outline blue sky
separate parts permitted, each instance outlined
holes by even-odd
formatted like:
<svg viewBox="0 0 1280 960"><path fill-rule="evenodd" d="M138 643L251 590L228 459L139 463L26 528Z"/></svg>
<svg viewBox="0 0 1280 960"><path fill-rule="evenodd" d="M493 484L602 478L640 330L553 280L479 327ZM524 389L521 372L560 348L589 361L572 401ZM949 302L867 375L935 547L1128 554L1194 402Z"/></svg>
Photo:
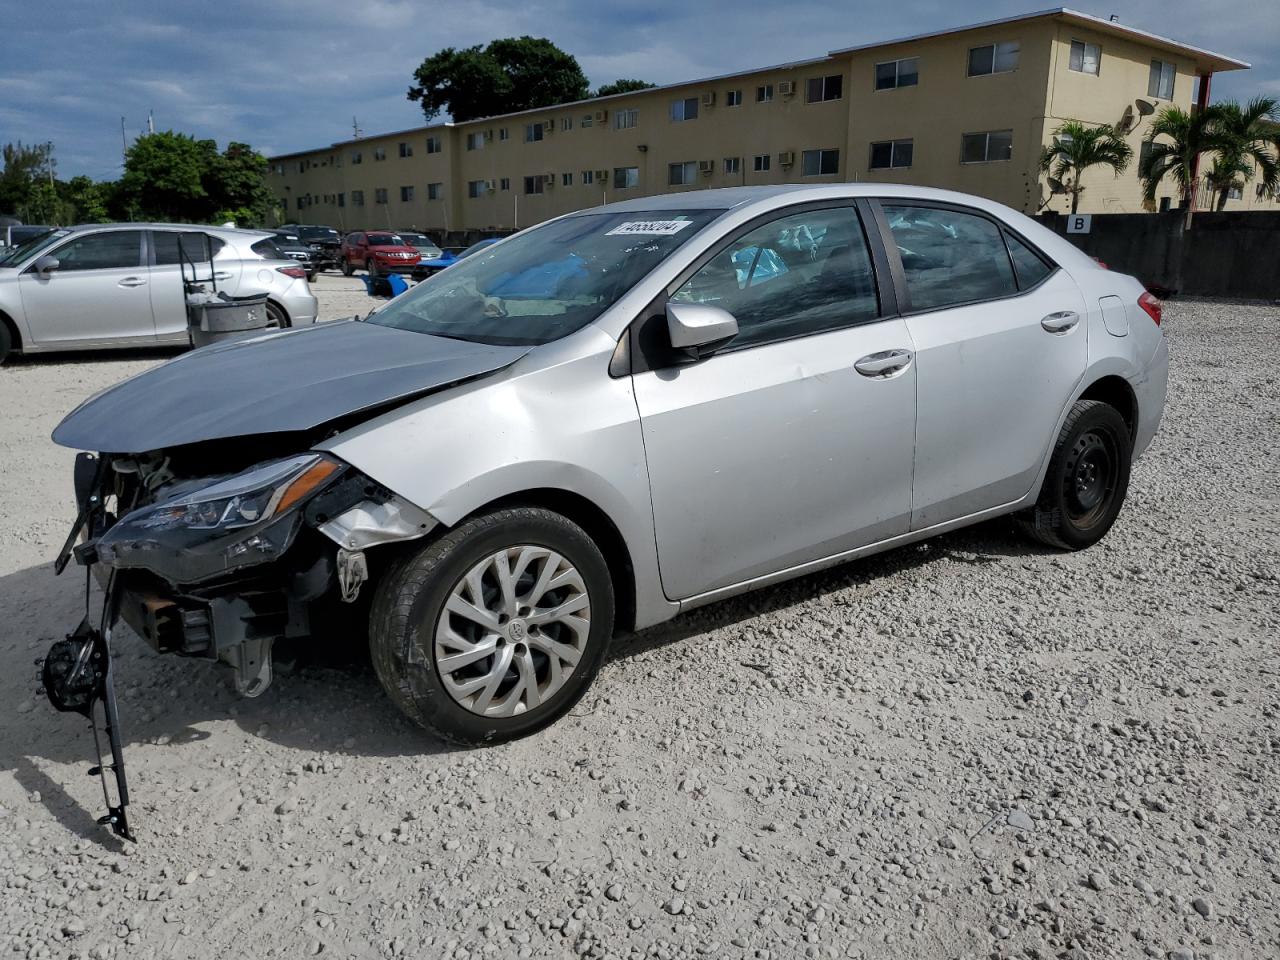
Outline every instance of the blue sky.
<svg viewBox="0 0 1280 960"><path fill-rule="evenodd" d="M349 137L354 114L366 135L424 123L419 107L404 96L420 59L445 46L468 46L502 36L545 36L576 56L594 86L624 76L666 83L824 54L832 49L1038 10L1050 5L1036 0L870 3L797 0L649 0L642 2L535 0L429 3L406 0L225 0L199 5L175 0L62 0L57 6L6 17L0 36L0 141L54 141L59 176L118 177L121 157L121 115L131 140L154 109L157 130L170 128L219 141L242 140L269 154L316 147ZM1273 0L1220 7L1195 0L1114 0L1103 7L1078 2L1073 8L1101 16L1118 15L1122 22L1250 62L1254 69L1214 77L1214 99L1280 94L1280 4Z"/></svg>

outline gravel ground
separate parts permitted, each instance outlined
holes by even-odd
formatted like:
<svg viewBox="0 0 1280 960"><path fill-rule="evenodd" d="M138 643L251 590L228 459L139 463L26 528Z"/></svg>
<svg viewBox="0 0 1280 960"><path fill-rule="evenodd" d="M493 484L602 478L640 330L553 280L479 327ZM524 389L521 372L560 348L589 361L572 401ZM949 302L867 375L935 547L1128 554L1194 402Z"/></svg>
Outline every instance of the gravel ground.
<svg viewBox="0 0 1280 960"><path fill-rule="evenodd" d="M1084 554L1050 553L1016 539L1006 522L991 523L699 611L617 643L599 679L572 716L532 739L484 750L456 750L415 729L385 700L367 663L326 659L299 665L257 701L237 700L224 673L202 662L156 657L125 631L116 665L139 844L121 846L93 823L103 801L86 769L92 745L83 724L33 696L35 657L79 619L79 579L54 579L49 563L71 520L70 454L47 441L56 420L84 395L156 361L154 354L15 361L0 376L0 877L0 956L49 957L798 957L1259 958L1280 956L1280 685L1278 681L1280 308L1199 302L1170 305L1165 316L1173 367L1165 426L1135 472L1126 509L1106 541ZM356 281L320 280L326 318L369 306Z"/></svg>

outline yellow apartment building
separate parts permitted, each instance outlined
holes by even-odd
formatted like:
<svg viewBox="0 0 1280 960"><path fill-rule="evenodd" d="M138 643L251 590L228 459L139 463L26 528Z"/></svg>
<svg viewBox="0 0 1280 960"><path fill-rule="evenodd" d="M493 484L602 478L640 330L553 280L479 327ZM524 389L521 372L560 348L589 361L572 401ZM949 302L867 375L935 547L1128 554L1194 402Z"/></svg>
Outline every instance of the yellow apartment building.
<svg viewBox="0 0 1280 960"><path fill-rule="evenodd" d="M1141 212L1137 159L1154 114L1171 103L1190 110L1196 90L1206 98L1214 73L1249 68L1247 63L1087 14L1059 8L981 24L831 51L823 57L461 123L438 123L271 158L270 181L288 222L319 223L349 229L511 230L592 205L644 195L747 184L864 181L938 186L988 196L1027 213L1069 210L1069 197L1052 192L1037 160L1064 119L1118 126L1134 148L1135 161L1121 178L1099 168L1085 173L1080 212ZM1251 182L1227 209L1280 209L1276 200L1258 197ZM1162 183L1158 206L1178 205L1175 186Z"/></svg>

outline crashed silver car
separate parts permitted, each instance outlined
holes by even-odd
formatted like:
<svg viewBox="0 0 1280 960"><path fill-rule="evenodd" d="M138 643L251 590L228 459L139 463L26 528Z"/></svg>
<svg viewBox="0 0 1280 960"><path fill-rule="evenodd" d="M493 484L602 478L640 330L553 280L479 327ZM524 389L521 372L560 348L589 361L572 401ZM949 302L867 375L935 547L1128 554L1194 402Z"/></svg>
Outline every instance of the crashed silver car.
<svg viewBox="0 0 1280 960"><path fill-rule="evenodd" d="M367 318L199 349L115 386L79 406L53 433L57 443L82 450L78 488L85 535L74 554L110 574L110 602L155 650L229 663L240 693L257 696L270 685L273 642L311 633L333 603L364 604L376 672L396 706L435 733L472 745L522 736L562 716L592 682L615 632L650 626L698 605L1006 513L1038 540L1066 550L1091 546L1106 533L1122 507L1132 462L1151 442L1164 406L1167 360L1158 304L1135 279L1108 270L1022 215L988 200L924 188L845 185L697 191L590 208L524 231L429 279Z"/></svg>

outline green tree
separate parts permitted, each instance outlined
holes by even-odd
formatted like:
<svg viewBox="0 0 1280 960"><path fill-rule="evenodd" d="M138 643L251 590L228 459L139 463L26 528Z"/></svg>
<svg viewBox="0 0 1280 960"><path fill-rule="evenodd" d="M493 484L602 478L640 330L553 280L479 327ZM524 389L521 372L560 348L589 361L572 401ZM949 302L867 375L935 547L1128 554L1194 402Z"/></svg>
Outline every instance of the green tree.
<svg viewBox="0 0 1280 960"><path fill-rule="evenodd" d="M65 182L59 182L59 192L63 201L73 211L67 222L83 223L108 222L110 218L107 207L109 185L97 182L86 176L76 176Z"/></svg>
<svg viewBox="0 0 1280 960"><path fill-rule="evenodd" d="M128 148L121 185L127 202L147 217L177 221L193 221L203 219L203 214L208 208L208 196L203 184L203 173L209 162L207 148L192 137L171 131L163 131L141 136Z"/></svg>
<svg viewBox="0 0 1280 960"><path fill-rule="evenodd" d="M268 168L267 159L245 143L231 142L221 154L215 154L203 182L213 210L212 218L220 223L232 219L240 226L260 226L265 222L274 200L265 178Z"/></svg>
<svg viewBox="0 0 1280 960"><path fill-rule="evenodd" d="M621 78L613 82L602 85L591 95L594 97L601 97L653 88L657 85L644 80Z"/></svg>
<svg viewBox="0 0 1280 960"><path fill-rule="evenodd" d="M1194 206L1195 183L1193 173L1201 156L1218 151L1225 143L1218 126L1221 111L1217 104L1201 110L1186 111L1176 106L1165 107L1156 117L1151 126L1148 140L1150 146L1138 169L1146 204L1154 204L1159 185L1167 177L1173 181L1182 201L1186 227L1190 227Z"/></svg>
<svg viewBox="0 0 1280 960"><path fill-rule="evenodd" d="M1243 106L1233 101L1225 101L1216 105L1217 118L1215 122L1216 133L1220 142L1213 168L1204 179L1217 196L1216 209L1223 210L1232 189L1241 188L1257 174L1265 195L1274 197L1280 189L1280 168L1277 164L1277 156L1280 152L1280 128L1277 124L1277 99L1273 97L1256 97Z"/></svg>
<svg viewBox="0 0 1280 960"><path fill-rule="evenodd" d="M415 85L408 89L407 98L420 104L428 121L446 111L455 122L586 99L589 93L587 80L575 58L545 38L522 37L495 40L483 47L447 48L424 60L414 73Z"/></svg>
<svg viewBox="0 0 1280 960"><path fill-rule="evenodd" d="M1044 148L1040 161L1041 170L1050 174L1066 186L1071 196L1071 213L1077 213L1080 196L1084 189L1080 179L1090 167L1101 166L1110 167L1116 177L1123 173L1132 158L1133 149L1109 126L1089 126L1072 119L1060 125L1055 132L1053 144Z"/></svg>
<svg viewBox="0 0 1280 960"><path fill-rule="evenodd" d="M4 166L0 176L0 213L10 213L23 215L25 219L33 219L32 214L25 211L36 199L36 183L43 181L47 185L49 173L52 168L52 160L49 145L27 145L17 142L5 144L0 151Z"/></svg>

